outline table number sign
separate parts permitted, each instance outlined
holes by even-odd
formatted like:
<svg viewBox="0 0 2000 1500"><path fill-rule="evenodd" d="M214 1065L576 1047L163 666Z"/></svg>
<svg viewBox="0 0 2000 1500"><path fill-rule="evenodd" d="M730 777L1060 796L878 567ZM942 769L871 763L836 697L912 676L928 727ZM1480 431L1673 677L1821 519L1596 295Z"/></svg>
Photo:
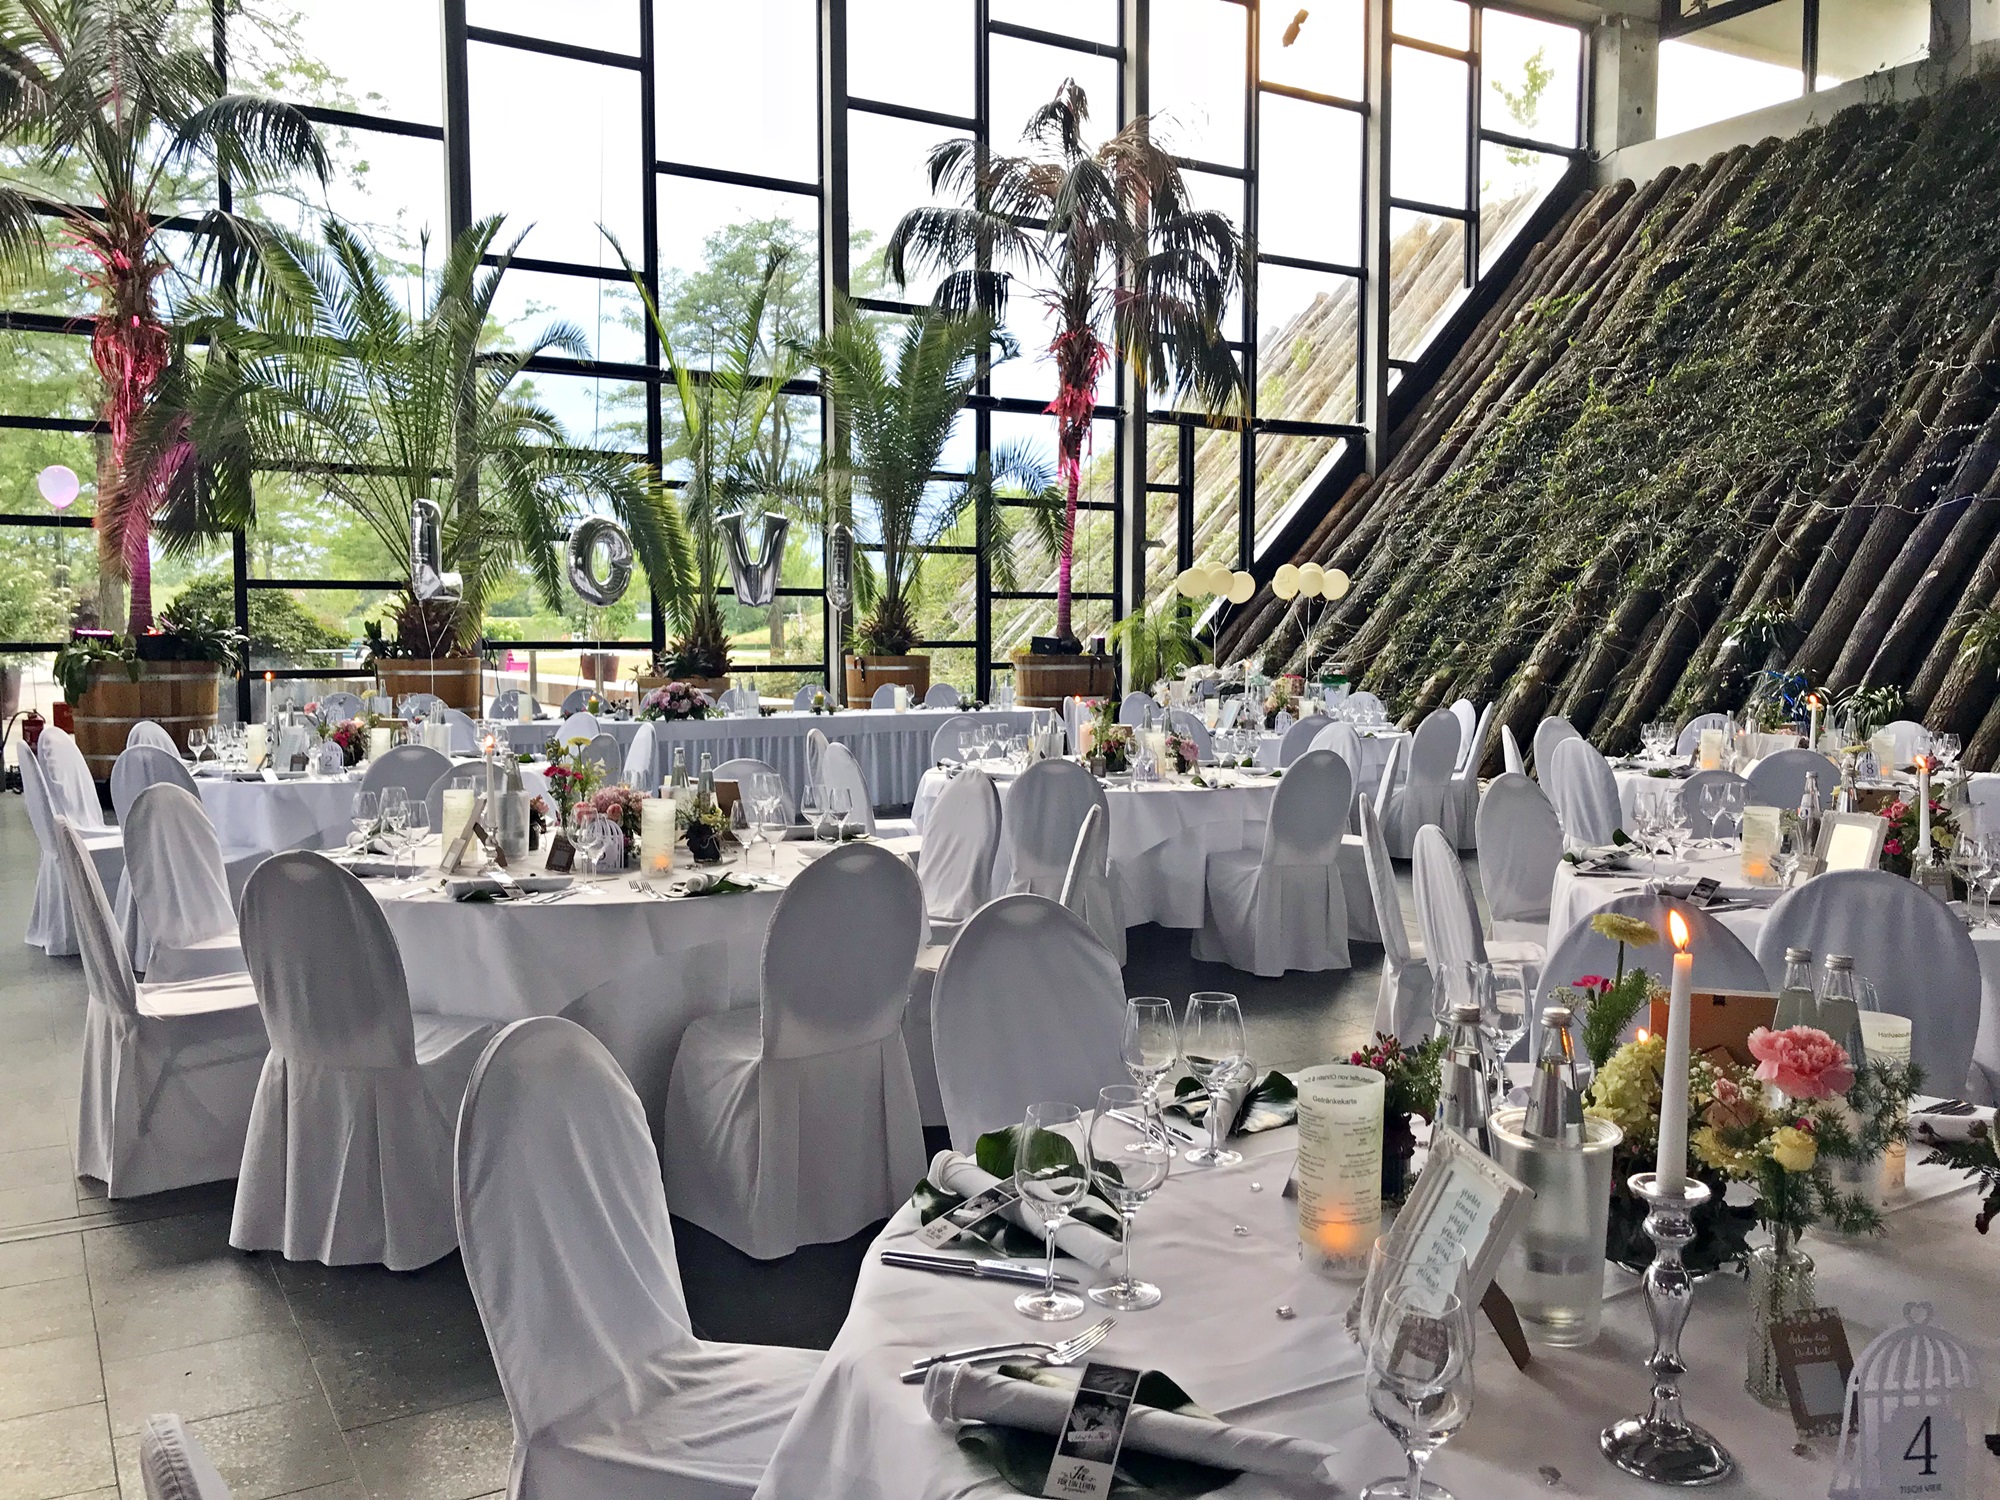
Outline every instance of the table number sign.
<svg viewBox="0 0 2000 1500"><path fill-rule="evenodd" d="M1964 1343L1932 1325L1932 1304L1912 1302L1904 1305L1905 1326L1885 1331L1865 1348L1847 1382L1831 1500L1970 1500L1978 1492L1968 1490L1969 1459L1981 1385L1979 1369Z"/></svg>
<svg viewBox="0 0 2000 1500"><path fill-rule="evenodd" d="M1086 1364L1061 1433L1042 1494L1046 1500L1105 1500L1111 1493L1116 1464L1141 1371L1094 1363Z"/></svg>
<svg viewBox="0 0 2000 1500"><path fill-rule="evenodd" d="M1778 1321L1771 1328L1781 1380L1797 1431L1803 1437L1838 1435L1846 1405L1846 1388L1853 1364L1843 1325L1836 1308L1817 1307Z"/></svg>

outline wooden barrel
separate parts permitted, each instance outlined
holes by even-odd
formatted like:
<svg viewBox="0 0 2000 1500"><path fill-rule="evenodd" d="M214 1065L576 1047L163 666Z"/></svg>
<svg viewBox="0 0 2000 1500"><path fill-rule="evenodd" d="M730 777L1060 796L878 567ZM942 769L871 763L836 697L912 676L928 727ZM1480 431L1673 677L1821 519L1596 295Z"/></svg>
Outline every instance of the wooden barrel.
<svg viewBox="0 0 2000 1500"><path fill-rule="evenodd" d="M1114 659L1109 656L1076 655L1072 656L1018 654L1014 657L1015 704L1023 708L1060 709L1065 697L1104 698L1111 694L1114 687Z"/></svg>
<svg viewBox="0 0 2000 1500"><path fill-rule="evenodd" d="M460 709L476 716L483 713L481 661L475 656L430 659L414 658L377 658L376 673L383 692L399 704L406 696L416 693L434 693L447 707Z"/></svg>
<svg viewBox="0 0 2000 1500"><path fill-rule="evenodd" d="M209 729L218 722L219 674L215 663L201 661L141 661L141 676L133 682L121 668L98 669L89 689L73 707L74 733L95 778L106 781L133 725L145 719L160 724L185 754L189 729Z"/></svg>
<svg viewBox="0 0 2000 1500"><path fill-rule="evenodd" d="M921 705L930 685L930 657L926 655L849 655L845 657L846 697L848 706L858 708L868 707L874 694L883 685L900 685L908 688L912 706Z"/></svg>

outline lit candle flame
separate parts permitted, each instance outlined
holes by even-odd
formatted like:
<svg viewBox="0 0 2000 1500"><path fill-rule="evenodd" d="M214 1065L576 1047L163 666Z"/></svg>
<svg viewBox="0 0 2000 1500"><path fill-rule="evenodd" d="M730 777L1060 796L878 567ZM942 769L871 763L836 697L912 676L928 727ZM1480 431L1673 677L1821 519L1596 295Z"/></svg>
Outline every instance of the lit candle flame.
<svg viewBox="0 0 2000 1500"><path fill-rule="evenodd" d="M1683 916L1678 910L1670 911L1669 920L1670 935L1677 951L1685 952L1688 947L1690 936L1689 928Z"/></svg>
<svg viewBox="0 0 2000 1500"><path fill-rule="evenodd" d="M1642 1027L1637 1030L1636 1039L1639 1043L1644 1043L1650 1039L1650 1031L1646 1028Z"/></svg>

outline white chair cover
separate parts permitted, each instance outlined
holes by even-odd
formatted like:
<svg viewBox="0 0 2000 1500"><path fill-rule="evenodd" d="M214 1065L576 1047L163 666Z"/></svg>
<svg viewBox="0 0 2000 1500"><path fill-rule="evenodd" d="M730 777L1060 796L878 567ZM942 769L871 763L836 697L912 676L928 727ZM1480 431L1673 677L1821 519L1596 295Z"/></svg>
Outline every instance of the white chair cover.
<svg viewBox="0 0 2000 1500"><path fill-rule="evenodd" d="M592 739L599 733L599 724L595 715L581 711L569 712L558 728L556 738L563 741L575 738Z"/></svg>
<svg viewBox="0 0 2000 1500"><path fill-rule="evenodd" d="M447 708L442 716L448 729L449 753L453 755L475 755L480 754L476 728L471 717L461 709Z"/></svg>
<svg viewBox="0 0 2000 1500"><path fill-rule="evenodd" d="M944 682L931 683L923 699L923 706L927 708L958 708L962 701L960 693L952 684Z"/></svg>
<svg viewBox="0 0 2000 1500"><path fill-rule="evenodd" d="M1407 778L1391 792L1382 819L1384 836L1394 857L1410 858L1418 828L1438 825L1454 848L1460 841L1460 806L1451 781L1460 735L1458 719L1442 709L1427 716L1419 726L1410 745L1410 769Z"/></svg>
<svg viewBox="0 0 2000 1500"><path fill-rule="evenodd" d="M1525 764L1517 740L1510 726L1503 724L1501 728L1504 770L1509 773L1518 774L1525 774Z"/></svg>
<svg viewBox="0 0 2000 1500"><path fill-rule="evenodd" d="M1125 929L1118 910L1109 870L1109 836L1108 815L1105 807L1093 806L1086 812L1066 873L1060 900L1062 905L1092 928L1121 967L1126 958Z"/></svg>
<svg viewBox="0 0 2000 1500"><path fill-rule="evenodd" d="M1555 749L1563 740L1581 737L1567 719L1553 715L1544 718L1536 729L1533 742L1534 774L1546 787L1553 773Z"/></svg>
<svg viewBox="0 0 2000 1500"><path fill-rule="evenodd" d="M320 696L317 717L326 721L339 722L358 717L362 711L362 703L359 695L346 691L336 691Z"/></svg>
<svg viewBox="0 0 2000 1500"><path fill-rule="evenodd" d="M1454 769L1462 769L1475 748L1476 731L1479 725L1479 716L1474 704L1468 699L1462 697L1449 704L1449 712L1458 720L1461 730L1458 756Z"/></svg>
<svg viewBox="0 0 2000 1500"><path fill-rule="evenodd" d="M65 820L55 826L58 855L76 918L88 994L82 1052L76 1145L78 1174L101 1181L111 1198L131 1197L235 1177L267 1044L252 989L243 975L174 984L136 984L117 934L100 879L76 829Z"/></svg>
<svg viewBox="0 0 2000 1500"><path fill-rule="evenodd" d="M1281 768L1287 768L1310 749L1317 734L1332 722L1328 716L1322 714L1303 717L1287 728L1279 748L1278 763Z"/></svg>
<svg viewBox="0 0 2000 1500"><path fill-rule="evenodd" d="M1173 709L1168 712L1168 722L1173 732L1192 741L1196 748L1198 759L1205 763L1213 760L1212 736L1201 718L1185 709Z"/></svg>
<svg viewBox="0 0 2000 1500"><path fill-rule="evenodd" d="M718 700L718 704L725 712L732 714L754 710L760 708L761 696L757 691L731 687L723 691Z"/></svg>
<svg viewBox="0 0 2000 1500"><path fill-rule="evenodd" d="M737 782L740 796L747 800L753 796L752 777L761 773L777 775L783 792L782 815L787 824L796 824L798 820L796 802L781 773L768 763L755 758L740 757L725 762L713 768L713 776L717 781L730 780Z"/></svg>
<svg viewBox="0 0 2000 1500"><path fill-rule="evenodd" d="M931 759L934 765L958 759L958 736L961 732L980 727L980 720L975 714L961 713L945 721L933 735L930 752Z"/></svg>
<svg viewBox="0 0 2000 1500"><path fill-rule="evenodd" d="M865 776L851 750L845 743L831 742L824 750L821 763L821 780L829 790L845 788L851 797L851 816L860 817L871 835L877 831L871 793Z"/></svg>
<svg viewBox="0 0 2000 1500"><path fill-rule="evenodd" d="M425 692L418 692L407 695L397 706L400 716L412 720L429 716L434 706L440 710L445 707L441 698L436 694Z"/></svg>
<svg viewBox="0 0 2000 1500"><path fill-rule="evenodd" d="M112 826L105 815L87 761L69 733L51 725L42 730L37 749L50 791L50 803L60 816L66 816L79 830L86 831Z"/></svg>
<svg viewBox="0 0 2000 1500"><path fill-rule="evenodd" d="M333 1265L380 1263L393 1270L417 1269L449 1253L456 1245L450 1193L452 1126L466 1078L492 1026L429 1024L422 1048L416 1036L400 952L380 906L355 877L315 852L291 851L267 859L250 878L241 906L242 941L272 1044L257 1086L230 1233L230 1245Z"/></svg>
<svg viewBox="0 0 2000 1500"><path fill-rule="evenodd" d="M571 715L584 710L592 694L589 688L579 687L566 693L560 705L559 712L565 715Z"/></svg>
<svg viewBox="0 0 2000 1500"><path fill-rule="evenodd" d="M807 781L809 785L823 783L825 752L830 743L826 735L816 727L807 730Z"/></svg>
<svg viewBox="0 0 2000 1500"><path fill-rule="evenodd" d="M1731 719L1726 713L1710 712L1692 717L1680 730L1677 737L1675 749L1677 755L1685 757L1698 754L1701 734L1704 730L1719 729L1726 731L1731 727Z"/></svg>
<svg viewBox="0 0 2000 1500"><path fill-rule="evenodd" d="M177 759L181 758L180 749L171 736L162 726L151 720L142 720L135 723L128 732L125 749L143 745L166 751Z"/></svg>
<svg viewBox="0 0 2000 1500"><path fill-rule="evenodd" d="M1029 892L1059 900L1083 821L1091 806L1103 807L1108 815L1103 789L1091 773L1072 760L1045 760L1031 765L1016 781L1008 796L1003 833L1011 850L1011 892Z"/></svg>
<svg viewBox="0 0 2000 1500"><path fill-rule="evenodd" d="M496 720L514 721L518 718L520 701L526 690L518 688L510 688L496 695L491 704L489 716ZM529 700L531 716L539 714L541 705L530 696Z"/></svg>
<svg viewBox="0 0 2000 1500"><path fill-rule="evenodd" d="M1347 831L1357 832L1356 809L1367 793L1362 784L1361 775L1364 754L1359 735L1351 723L1335 718L1315 735L1309 748L1313 750L1328 750L1339 756L1348 767L1353 790L1346 822Z"/></svg>
<svg viewBox="0 0 2000 1500"><path fill-rule="evenodd" d="M1681 784L1679 792L1680 803L1688 818L1691 831L1698 837L1715 837L1713 822L1702 809L1702 795L1705 788L1713 784L1742 786L1746 788L1745 804L1749 802L1747 778L1730 771L1717 769L1696 772Z"/></svg>
<svg viewBox="0 0 2000 1500"><path fill-rule="evenodd" d="M129 745L115 760L109 782L114 814L120 826L127 825L132 805L139 793L151 786L164 783L177 786L198 797L198 790L192 774L177 752L164 751L152 745L133 745Z"/></svg>
<svg viewBox="0 0 2000 1500"><path fill-rule="evenodd" d="M984 772L963 771L951 779L929 813L918 870L934 941L945 940L940 928L955 929L991 899L992 874L1001 836L1003 810L996 786Z"/></svg>
<svg viewBox="0 0 2000 1500"><path fill-rule="evenodd" d="M649 793L657 793L666 777L668 768L656 722L643 720L638 725L624 755L623 771L626 782L633 787Z"/></svg>
<svg viewBox="0 0 2000 1500"><path fill-rule="evenodd" d="M1087 925L1052 899L1018 893L991 902L966 923L943 960L934 986L932 1022L940 1089L954 1149L970 1152L981 1133L1021 1122L1030 1103L1060 1100L1091 1109L1101 1086L1126 1078L1121 1053L1125 995L1118 965Z"/></svg>
<svg viewBox="0 0 2000 1500"><path fill-rule="evenodd" d="M809 711L815 695L824 691L823 685L816 683L804 683L796 690L793 701L793 711L798 712Z"/></svg>
<svg viewBox="0 0 2000 1500"><path fill-rule="evenodd" d="M1612 913L1637 917L1651 925L1661 938L1654 946L1626 949L1625 967L1642 967L1663 986L1671 981L1672 953L1668 933L1668 913L1678 910L1689 925L1694 989L1758 993L1778 987L1767 981L1764 969L1744 942L1716 916L1665 895L1635 892L1611 899L1591 914ZM1588 921L1579 921L1557 943L1543 969L1542 999L1587 975L1610 977L1617 972L1618 944L1594 931ZM1531 1058L1540 1032L1531 1019L1528 1053ZM1643 1015L1633 1025L1647 1025Z"/></svg>
<svg viewBox="0 0 2000 1500"><path fill-rule="evenodd" d="M694 1336L683 1293L658 1158L640 1101L603 1045L568 1019L541 1017L515 1022L496 1037L476 1064L457 1123L455 1201L464 1265L510 1412L515 1440L509 1491L514 1500L659 1500L748 1500L823 1355L810 1350L706 1343Z"/></svg>
<svg viewBox="0 0 2000 1500"><path fill-rule="evenodd" d="M578 755L579 761L593 762L602 769L607 779L614 779L622 774L623 756L614 736L606 732L598 732L592 736L588 744L582 748Z"/></svg>
<svg viewBox="0 0 2000 1500"><path fill-rule="evenodd" d="M148 1417L140 1433L139 1461L145 1500L231 1500L230 1490L199 1443L176 1414L158 1414Z"/></svg>
<svg viewBox="0 0 2000 1500"><path fill-rule="evenodd" d="M245 969L225 867L215 831L198 797L175 784L149 786L133 801L125 834L126 872L146 951L133 959L152 982L161 983L242 973Z"/></svg>
<svg viewBox="0 0 2000 1500"><path fill-rule="evenodd" d="M23 749L20 759L24 799L38 851L36 888L24 940L52 957L75 955L78 951L75 929L57 846L56 824L63 811L51 805L51 794L38 756Z"/></svg>
<svg viewBox="0 0 2000 1500"><path fill-rule="evenodd" d="M1413 860L1413 890L1418 924L1434 986L1449 966L1488 961L1520 962L1530 983L1538 982L1545 951L1540 944L1524 941L1489 941L1483 930L1475 900L1459 854L1435 827L1418 832Z"/></svg>
<svg viewBox="0 0 2000 1500"><path fill-rule="evenodd" d="M1386 819L1388 805L1397 787L1405 747L1409 742L1399 736L1392 741L1373 795L1373 808L1378 825Z"/></svg>
<svg viewBox="0 0 2000 1500"><path fill-rule="evenodd" d="M1476 815L1476 841L1480 880L1494 922L1543 922L1549 920L1553 882L1563 853L1562 830L1551 801L1539 785L1521 773L1507 773L1490 783Z"/></svg>
<svg viewBox="0 0 2000 1500"><path fill-rule="evenodd" d="M893 709L895 698L895 684L883 684L877 688L871 696L870 707L877 710Z"/></svg>
<svg viewBox="0 0 2000 1500"><path fill-rule="evenodd" d="M1139 727L1145 725L1149 716L1157 716L1159 705L1149 692L1133 691L1125 695L1121 700L1116 721L1121 725Z"/></svg>
<svg viewBox="0 0 2000 1500"><path fill-rule="evenodd" d="M1352 775L1345 761L1328 749L1307 752L1287 770L1274 795L1261 850L1211 851L1206 858L1206 920L1192 941L1192 957L1276 979L1289 970L1319 971L1349 968L1347 908L1338 860L1352 796Z"/></svg>
<svg viewBox="0 0 2000 1500"><path fill-rule="evenodd" d="M1597 846L1610 844L1623 819L1616 778L1604 756L1590 742L1577 737L1560 739L1553 753L1553 767L1542 775L1543 787L1548 791L1567 840Z"/></svg>
<svg viewBox="0 0 2000 1500"><path fill-rule="evenodd" d="M1899 766L1909 764L1919 752L1920 748L1929 736L1929 730L1919 722L1906 719L1898 719L1882 725L1876 733L1890 735L1895 763Z"/></svg>
<svg viewBox="0 0 2000 1500"><path fill-rule="evenodd" d="M1808 948L1821 961L1828 953L1852 956L1855 976L1872 980L1883 1009L1912 1019L1912 1058L1927 1074L1926 1092L1963 1098L1974 1055L1981 1010L1981 976L1976 950L1963 922L1945 905L1906 878L1882 871L1835 871L1821 875L1780 897L1758 935L1756 951L1771 990L1782 984L1786 947Z"/></svg>
<svg viewBox="0 0 2000 1500"><path fill-rule="evenodd" d="M919 1106L900 1026L924 929L923 895L906 862L877 845L851 844L833 849L805 869L778 900L763 947L761 1005L703 1018L686 1030L674 1063L664 1122L666 1187L676 1212L755 1258L770 1260L808 1244L842 1240L897 1210L926 1169Z"/></svg>
<svg viewBox="0 0 2000 1500"><path fill-rule="evenodd" d="M1373 1022L1374 1032L1394 1036L1406 1044L1413 1044L1428 1036L1433 1028L1430 975L1423 955L1412 947L1402 912L1395 873L1373 804L1363 799L1359 809L1365 866L1385 957Z"/></svg>
<svg viewBox="0 0 2000 1500"><path fill-rule="evenodd" d="M1480 800L1479 768L1495 703L1489 700L1462 741L1460 763L1452 778L1452 788L1457 801L1458 831L1458 848L1472 849L1476 842L1476 821Z"/></svg>
<svg viewBox="0 0 2000 1500"><path fill-rule="evenodd" d="M1797 810L1803 796L1806 776L1815 777L1819 804L1823 808L1829 805L1839 785L1839 770L1829 758L1815 751L1794 748L1779 751L1763 758L1747 772L1748 803L1788 811Z"/></svg>
<svg viewBox="0 0 2000 1500"><path fill-rule="evenodd" d="M378 792L391 787L402 788L412 802L423 800L442 775L451 768L451 760L440 751L421 745L401 745L393 748L370 764L360 784L360 792Z"/></svg>

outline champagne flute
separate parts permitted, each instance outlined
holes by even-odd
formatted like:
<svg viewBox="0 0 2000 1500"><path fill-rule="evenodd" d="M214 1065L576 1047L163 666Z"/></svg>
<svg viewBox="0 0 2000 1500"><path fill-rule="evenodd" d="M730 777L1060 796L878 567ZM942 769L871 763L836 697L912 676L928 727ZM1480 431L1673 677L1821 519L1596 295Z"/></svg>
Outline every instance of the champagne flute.
<svg viewBox="0 0 2000 1500"><path fill-rule="evenodd" d="M1229 1123L1229 1086L1247 1059L1243 1022L1237 996L1219 992L1199 992L1191 995L1182 1032L1183 1057L1188 1067L1207 1089L1209 1102L1206 1114L1210 1144L1186 1152L1187 1161L1199 1165L1220 1167L1241 1163L1241 1153L1225 1148L1223 1143Z"/></svg>
<svg viewBox="0 0 2000 1500"><path fill-rule="evenodd" d="M1015 1301L1017 1311L1039 1321L1063 1321L1080 1316L1086 1307L1082 1297L1056 1287L1054 1265L1057 1231L1069 1220L1071 1208L1085 1195L1090 1177L1077 1154L1077 1146L1086 1144L1081 1110L1059 1101L1031 1104L1017 1133L1014 1178L1021 1202L1043 1222L1046 1249L1044 1289L1021 1294Z"/></svg>
<svg viewBox="0 0 2000 1500"><path fill-rule="evenodd" d="M1155 1306L1163 1297L1159 1286L1133 1278L1130 1255L1136 1211L1166 1182L1176 1150L1157 1115L1151 1111L1151 1086L1114 1085L1101 1088L1089 1130L1090 1173L1100 1193L1119 1210L1122 1223L1121 1273L1115 1281L1088 1289L1086 1294L1093 1303L1120 1310L1139 1310Z"/></svg>
<svg viewBox="0 0 2000 1500"><path fill-rule="evenodd" d="M1126 1003L1121 1056L1127 1069L1140 1089L1148 1110L1158 1109L1157 1090L1159 1082L1173 1069L1180 1053L1179 1031L1171 1001L1162 997L1132 997Z"/></svg>
<svg viewBox="0 0 2000 1500"><path fill-rule="evenodd" d="M1469 1418L1474 1400L1473 1356L1475 1331L1464 1299L1452 1293L1432 1293L1414 1286L1384 1303L1376 1313L1368 1347L1367 1391L1373 1416L1403 1445L1408 1474L1371 1483L1362 1492L1362 1500L1454 1500L1449 1490L1423 1479L1423 1466Z"/></svg>

